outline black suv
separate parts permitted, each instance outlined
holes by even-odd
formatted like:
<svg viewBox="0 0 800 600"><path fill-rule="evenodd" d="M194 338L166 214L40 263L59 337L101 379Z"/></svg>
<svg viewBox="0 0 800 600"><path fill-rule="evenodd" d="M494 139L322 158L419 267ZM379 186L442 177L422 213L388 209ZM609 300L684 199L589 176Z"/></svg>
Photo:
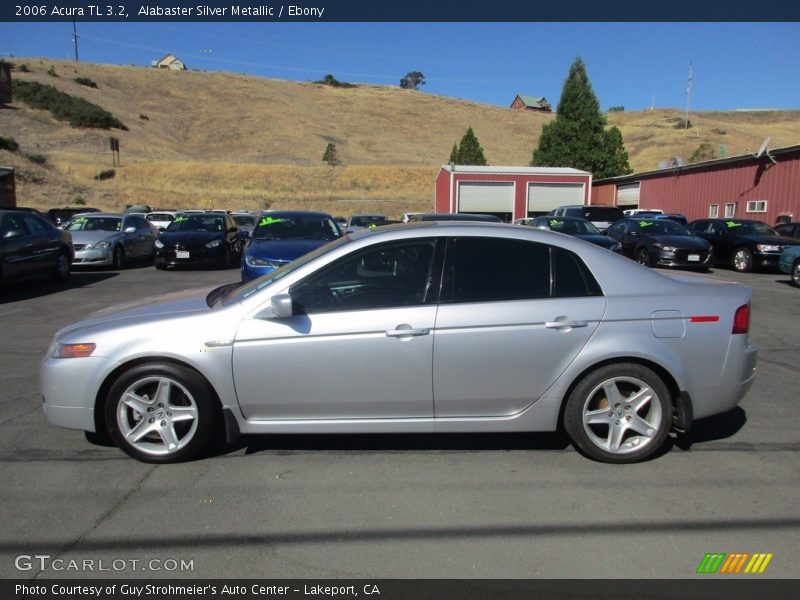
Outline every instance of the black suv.
<svg viewBox="0 0 800 600"><path fill-rule="evenodd" d="M691 223L688 228L692 233L709 241L712 245L717 264L729 266L740 272L749 272L756 268L769 269L777 269L779 258L785 247L800 245L800 241L781 236L773 229L761 221L736 219L701 219Z"/></svg>

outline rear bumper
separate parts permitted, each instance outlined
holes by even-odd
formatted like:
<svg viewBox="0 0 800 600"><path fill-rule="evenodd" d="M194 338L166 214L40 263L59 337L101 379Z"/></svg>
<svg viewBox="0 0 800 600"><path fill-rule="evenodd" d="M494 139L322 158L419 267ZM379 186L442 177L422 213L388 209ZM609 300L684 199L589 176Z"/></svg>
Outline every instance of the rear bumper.
<svg viewBox="0 0 800 600"><path fill-rule="evenodd" d="M697 393L692 393L694 420L726 412L737 406L749 391L755 379L758 347L750 344L742 336L734 335L731 339L725 364L721 375L718 384L712 388L703 388Z"/></svg>

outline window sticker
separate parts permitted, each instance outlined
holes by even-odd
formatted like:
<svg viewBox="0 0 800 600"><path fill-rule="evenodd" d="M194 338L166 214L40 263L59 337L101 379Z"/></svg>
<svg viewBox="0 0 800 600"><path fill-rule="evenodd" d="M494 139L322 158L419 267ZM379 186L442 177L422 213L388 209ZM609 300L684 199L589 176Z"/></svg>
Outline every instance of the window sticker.
<svg viewBox="0 0 800 600"><path fill-rule="evenodd" d="M639 226L642 228L648 227L654 225L654 222L650 221L639 221Z"/></svg>
<svg viewBox="0 0 800 600"><path fill-rule="evenodd" d="M258 226L260 227L265 226L269 226L281 222L285 222L289 219L284 218L264 217L260 219Z"/></svg>
<svg viewBox="0 0 800 600"><path fill-rule="evenodd" d="M188 219L188 217L184 216L177 216L174 220L173 222L178 223L189 220Z"/></svg>
<svg viewBox="0 0 800 600"><path fill-rule="evenodd" d="M726 223L726 227L730 228L741 227L742 225L741 223L737 223L732 221L727 221Z"/></svg>
<svg viewBox="0 0 800 600"><path fill-rule="evenodd" d="M73 220L74 224L83 224L86 222L86 218L82 217L79 217Z"/></svg>
<svg viewBox="0 0 800 600"><path fill-rule="evenodd" d="M550 220L549 223L550 227L553 228L562 226L565 223L561 220Z"/></svg>

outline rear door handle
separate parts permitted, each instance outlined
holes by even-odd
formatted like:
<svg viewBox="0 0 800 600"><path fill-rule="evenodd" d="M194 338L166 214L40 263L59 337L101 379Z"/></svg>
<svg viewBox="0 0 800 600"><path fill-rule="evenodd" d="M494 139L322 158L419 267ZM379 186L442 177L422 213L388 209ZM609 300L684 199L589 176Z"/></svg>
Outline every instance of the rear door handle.
<svg viewBox="0 0 800 600"><path fill-rule="evenodd" d="M545 322L545 327L552 329L562 329L573 328L588 327L588 321L578 320L572 321L568 320L559 320L552 322Z"/></svg>

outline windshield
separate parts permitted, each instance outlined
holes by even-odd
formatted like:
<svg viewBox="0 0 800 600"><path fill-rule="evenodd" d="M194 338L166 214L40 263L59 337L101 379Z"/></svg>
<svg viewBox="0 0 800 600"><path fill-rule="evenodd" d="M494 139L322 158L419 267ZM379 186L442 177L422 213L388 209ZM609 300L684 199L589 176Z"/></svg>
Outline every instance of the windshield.
<svg viewBox="0 0 800 600"><path fill-rule="evenodd" d="M228 305L245 299L274 282L291 273L311 261L343 245L351 242L350 237L341 237L333 242L322 246L313 251L308 253L293 261L282 266L274 271L252 280L247 283L235 288L231 288L227 293L222 296L223 304Z"/></svg>
<svg viewBox="0 0 800 600"><path fill-rule="evenodd" d="M255 218L250 215L233 215L233 218L238 225L243 226L255 226Z"/></svg>
<svg viewBox="0 0 800 600"><path fill-rule="evenodd" d="M739 235L752 235L775 236L779 235L776 231L764 223L757 221L726 221L725 224L729 232Z"/></svg>
<svg viewBox="0 0 800 600"><path fill-rule="evenodd" d="M178 215L169 225L166 230L167 232L186 231L220 232L225 230L224 221L223 217L213 214L185 215Z"/></svg>
<svg viewBox="0 0 800 600"><path fill-rule="evenodd" d="M350 226L358 226L365 227L372 223L381 223L387 220L384 215L360 215L351 217L350 222Z"/></svg>
<svg viewBox="0 0 800 600"><path fill-rule="evenodd" d="M676 222L664 219L657 220L647 220L639 221L639 225L642 232L648 235L666 235L689 236L693 235L684 226Z"/></svg>
<svg viewBox="0 0 800 600"><path fill-rule="evenodd" d="M156 221L160 222L165 221L170 221L174 220L174 216L172 214L164 213L151 213L146 216L147 221Z"/></svg>
<svg viewBox="0 0 800 600"><path fill-rule="evenodd" d="M595 207L587 206L582 209L581 216L591 221L610 222L614 222L622 219L625 215L621 209L610 207Z"/></svg>
<svg viewBox="0 0 800 600"><path fill-rule="evenodd" d="M85 217L81 216L73 219L66 228L69 231L106 231L113 232L120 231L122 220L120 217Z"/></svg>
<svg viewBox="0 0 800 600"><path fill-rule="evenodd" d="M571 235L601 235L599 231L591 222L580 220L567 220L555 218L548 219L549 228L554 231Z"/></svg>
<svg viewBox="0 0 800 600"><path fill-rule="evenodd" d="M298 239L309 239L330 240L340 237L339 230L333 220L323 215L286 215L274 214L263 217L259 220L252 237L256 239L271 239L275 240Z"/></svg>

